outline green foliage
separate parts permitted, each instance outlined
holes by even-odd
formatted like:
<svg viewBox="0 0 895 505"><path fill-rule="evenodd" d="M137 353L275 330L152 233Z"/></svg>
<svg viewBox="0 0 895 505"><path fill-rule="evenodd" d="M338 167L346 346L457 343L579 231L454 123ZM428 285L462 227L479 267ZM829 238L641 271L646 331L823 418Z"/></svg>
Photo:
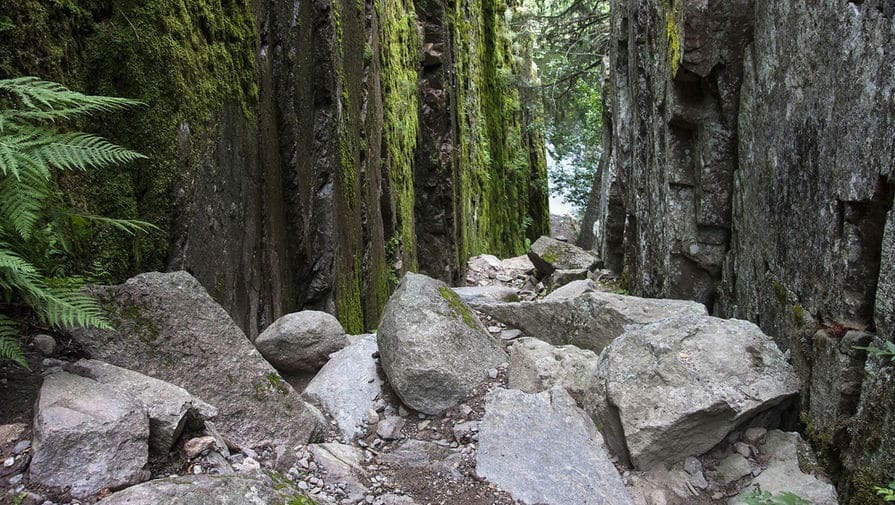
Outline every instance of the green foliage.
<svg viewBox="0 0 895 505"><path fill-rule="evenodd" d="M67 171L99 169L140 159L143 155L113 144L99 137L85 133L61 131L56 123L97 113L117 110L139 103L128 99L86 95L72 91L59 84L28 77L13 79L0 80L0 306L6 314L0 314L0 356L26 366L16 338L19 329L10 313L23 306L31 308L43 323L56 328L79 326L109 328L96 301L80 291L84 279L65 274L61 261L72 249L73 240L68 231L91 224L111 226L132 234L153 228L148 222L120 220L87 214L68 207L63 194L56 184L56 175Z"/></svg>
<svg viewBox="0 0 895 505"><path fill-rule="evenodd" d="M742 502L748 505L811 505L811 502L789 492L784 492L773 496L770 492L763 491L756 485L756 489L748 493L741 498Z"/></svg>
<svg viewBox="0 0 895 505"><path fill-rule="evenodd" d="M889 483L887 487L876 487L874 488L877 494L886 502L895 502L895 481Z"/></svg>
<svg viewBox="0 0 895 505"><path fill-rule="evenodd" d="M526 0L528 15L521 18L521 29L533 32L536 39L535 59L542 75L541 91L547 117L546 134L555 164L550 169L551 191L582 211L586 205L602 152L602 60L608 49L609 25L609 2L605 0Z"/></svg>
<svg viewBox="0 0 895 505"><path fill-rule="evenodd" d="M884 348L879 348L872 346L863 347L861 346L854 346L855 349L865 350L869 353L885 358L888 357L891 361L895 362L895 343L888 341L884 343Z"/></svg>

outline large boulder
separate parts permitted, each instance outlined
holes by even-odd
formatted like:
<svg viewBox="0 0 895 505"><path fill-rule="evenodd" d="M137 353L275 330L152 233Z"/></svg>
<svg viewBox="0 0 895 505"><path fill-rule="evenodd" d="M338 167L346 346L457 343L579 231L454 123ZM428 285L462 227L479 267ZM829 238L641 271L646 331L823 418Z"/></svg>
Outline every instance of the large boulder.
<svg viewBox="0 0 895 505"><path fill-rule="evenodd" d="M123 391L135 398L142 404L149 417L149 447L152 452L165 453L171 449L186 427L198 429L204 425L204 420L214 418L217 414L216 408L193 396L187 391L177 386L139 373L96 360L82 359L66 368L71 372L97 381Z"/></svg>
<svg viewBox="0 0 895 505"><path fill-rule="evenodd" d="M562 386L578 403L582 401L588 388L592 385L599 360L597 353L570 345L564 346L554 346L534 338L525 337L515 341L510 349L510 359L507 373L509 387L531 393L536 393L550 389L555 386Z"/></svg>
<svg viewBox="0 0 895 505"><path fill-rule="evenodd" d="M578 247L569 243L545 236L541 236L531 247L528 255L541 277L545 278L557 270L581 270L590 271L597 267L599 259L595 253Z"/></svg>
<svg viewBox="0 0 895 505"><path fill-rule="evenodd" d="M707 313L704 305L690 301L640 298L599 291L587 291L573 299L561 297L528 302L480 304L477 309L503 323L518 329L526 336L537 338L554 345L572 345L599 353L608 344L623 333L628 325L649 323L679 315L703 315Z"/></svg>
<svg viewBox="0 0 895 505"><path fill-rule="evenodd" d="M835 487L825 478L816 474L818 464L811 448L798 433L789 433L778 430L772 430L766 434L763 450L770 458L766 467L757 478L752 481L752 485L757 485L763 490L773 494L789 492L809 501L814 505L838 505L838 497Z"/></svg>
<svg viewBox="0 0 895 505"><path fill-rule="evenodd" d="M348 345L348 339L342 326L334 316L325 312L309 310L285 315L279 318L259 335L254 344L265 359L281 372L289 373L317 371L328 361L329 355L338 351Z"/></svg>
<svg viewBox="0 0 895 505"><path fill-rule="evenodd" d="M164 478L150 481L115 493L98 502L98 505L247 505L274 503L290 503L285 500L292 498L297 500L300 494L288 487L282 487L276 491L274 484L265 478L233 475L220 476L212 475L191 475Z"/></svg>
<svg viewBox="0 0 895 505"><path fill-rule="evenodd" d="M92 357L127 369L134 370L181 387L219 408L216 426L239 445L257 446L266 441L294 446L308 441L317 428L317 420L295 391L259 353L222 307L213 300L195 278L185 272L161 273L153 272L139 275L118 286L94 287L91 291L104 307L117 330L79 329L71 334Z"/></svg>
<svg viewBox="0 0 895 505"><path fill-rule="evenodd" d="M663 463L668 465L704 453L720 442L734 429L762 415L772 422L777 407L784 405L798 394L800 384L797 375L775 343L751 322L737 320L727 320L706 316L685 316L631 328L601 353L597 376L585 399L585 408L601 425L609 446L623 461L641 469L648 469Z"/></svg>
<svg viewBox="0 0 895 505"><path fill-rule="evenodd" d="M29 470L30 482L58 490L69 486L71 495L81 499L91 497L105 488L115 489L136 484L147 478L149 419L141 403L126 393L109 385L65 372L57 372L45 378L38 397L34 423L33 456Z"/></svg>
<svg viewBox="0 0 895 505"><path fill-rule="evenodd" d="M630 505L632 502L616 469L606 453L601 436L593 423L562 388L557 387L537 394L529 394L516 390L496 389L486 395L485 402L485 414L480 426L478 451L476 455L476 473L526 504L567 505L572 503L602 505Z"/></svg>
<svg viewBox="0 0 895 505"><path fill-rule="evenodd" d="M335 420L342 435L347 441L363 434L367 418L367 412L374 407L375 400L381 395L383 382L379 375L376 361L373 356L378 350L375 335L364 335L355 339L354 343L332 355L330 359L307 386L303 393L306 398L318 405Z"/></svg>
<svg viewBox="0 0 895 505"><path fill-rule="evenodd" d="M498 344L486 331L470 308L444 283L422 275L407 273L385 307L378 332L378 344L382 366L394 391L409 407L428 414L437 414L454 405L471 391L473 387L485 378L488 370L506 361L507 357Z"/></svg>

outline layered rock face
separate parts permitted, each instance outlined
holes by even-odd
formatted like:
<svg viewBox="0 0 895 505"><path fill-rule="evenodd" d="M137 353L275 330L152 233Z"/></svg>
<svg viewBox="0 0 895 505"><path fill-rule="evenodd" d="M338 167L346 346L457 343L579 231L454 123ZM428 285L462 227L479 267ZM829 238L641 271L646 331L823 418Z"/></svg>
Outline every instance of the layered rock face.
<svg viewBox="0 0 895 505"><path fill-rule="evenodd" d="M135 97L148 105L102 119L96 128L112 140L150 156L126 169L109 170L69 184L92 211L118 217L140 218L158 224L163 231L138 238L99 233L77 262L118 282L138 270L188 269L231 314L251 339L282 314L308 308L334 313L349 333L375 327L388 295L404 271L419 269L450 282L459 280L466 256L487 250L507 255L522 253L526 234L533 240L548 229L543 138L530 126L538 116L509 75L530 80L527 43L511 43L506 3L495 0L358 2L347 0L284 3L265 0L225 2L152 0L138 6L118 6L108 2L51 4L0 1L3 25L16 28L0 41L0 77L38 75L92 93Z"/></svg>
<svg viewBox="0 0 895 505"><path fill-rule="evenodd" d="M838 454L850 476L844 484L849 495L858 501L872 481L885 481L895 468L882 460L895 449L891 434L893 385L883 385L891 366L839 342L864 342L873 337L843 338L857 330L875 333L881 341L893 339L895 219L891 210L895 188L895 94L891 77L895 71L895 7L886 1L841 2L645 0L617 0L612 3L612 37L607 99L608 121L605 161L585 229L597 232L581 238L600 252L608 268L623 272L632 294L693 299L706 303L718 315L752 320L790 352L805 386L802 401L805 420L818 440Z"/></svg>

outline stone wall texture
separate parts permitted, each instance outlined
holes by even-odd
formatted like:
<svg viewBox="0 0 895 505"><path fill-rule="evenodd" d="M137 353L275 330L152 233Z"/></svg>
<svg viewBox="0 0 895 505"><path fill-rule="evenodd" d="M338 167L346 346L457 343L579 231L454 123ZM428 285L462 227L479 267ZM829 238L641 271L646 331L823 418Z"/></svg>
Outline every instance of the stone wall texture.
<svg viewBox="0 0 895 505"><path fill-rule="evenodd" d="M143 270L185 269L193 273L252 338L281 314L305 308L334 312L351 333L376 327L382 307L403 271L420 270L448 281L460 280L467 255L488 252L509 255L523 253L526 236L534 240L549 229L543 137L532 127L539 111L522 98L524 80L531 78L527 44L511 35L508 24L517 2L513 0L215 0L119 2L108 0L0 0L0 78L33 75L61 82L79 91L137 98L147 105L98 119L89 128L150 157L147 161L63 180L73 200L95 212L116 217L144 219L158 225L162 231L134 238L102 230L86 238L71 271L88 271L101 281L115 283Z"/></svg>
<svg viewBox="0 0 895 505"><path fill-rule="evenodd" d="M891 0L838 1L758 0L613 0L610 62L604 99L609 113L604 157L581 242L598 250L609 268L616 270L633 295L695 299L707 304L716 315L752 320L790 352L803 379L802 422L816 444L823 449L850 504L876 503L871 486L887 483L895 476L895 412L891 362L852 348L874 337L877 346L895 339L895 131L895 6Z"/></svg>

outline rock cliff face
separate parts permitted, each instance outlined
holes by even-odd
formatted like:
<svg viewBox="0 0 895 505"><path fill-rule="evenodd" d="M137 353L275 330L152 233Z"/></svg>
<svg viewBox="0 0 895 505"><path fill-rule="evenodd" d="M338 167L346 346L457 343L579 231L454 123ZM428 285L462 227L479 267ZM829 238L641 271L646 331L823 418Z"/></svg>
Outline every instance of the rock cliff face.
<svg viewBox="0 0 895 505"><path fill-rule="evenodd" d="M45 2L0 0L0 76L39 75L91 93L136 97L148 105L97 121L96 129L109 138L150 156L144 163L66 181L75 199L107 215L145 219L161 226L162 232L135 238L104 234L93 237L75 266L92 268L110 281L149 269L185 269L193 273L251 337L281 314L303 308L333 311L350 333L375 326L383 305L402 272L419 269L446 280L458 280L467 255L485 252L521 254L526 234L533 240L548 229L543 139L529 128L538 112L525 106L516 78L530 78L525 43L512 44L505 14L515 2L484 0L445 2L323 0L296 2L233 0L223 2L158 0L128 6L112 2Z"/></svg>
<svg viewBox="0 0 895 505"><path fill-rule="evenodd" d="M622 274L632 294L696 299L710 305L716 314L753 320L791 353L803 379L803 418L809 431L849 476L839 482L854 503L870 503L871 483L887 482L893 473L893 392L891 364L851 348L877 335L878 342L895 338L893 271L895 220L892 210L895 178L895 4L882 0L848 2L645 0L613 0L610 71L606 86L610 125L603 167L586 229L596 233L581 239L602 253L607 265Z"/></svg>

